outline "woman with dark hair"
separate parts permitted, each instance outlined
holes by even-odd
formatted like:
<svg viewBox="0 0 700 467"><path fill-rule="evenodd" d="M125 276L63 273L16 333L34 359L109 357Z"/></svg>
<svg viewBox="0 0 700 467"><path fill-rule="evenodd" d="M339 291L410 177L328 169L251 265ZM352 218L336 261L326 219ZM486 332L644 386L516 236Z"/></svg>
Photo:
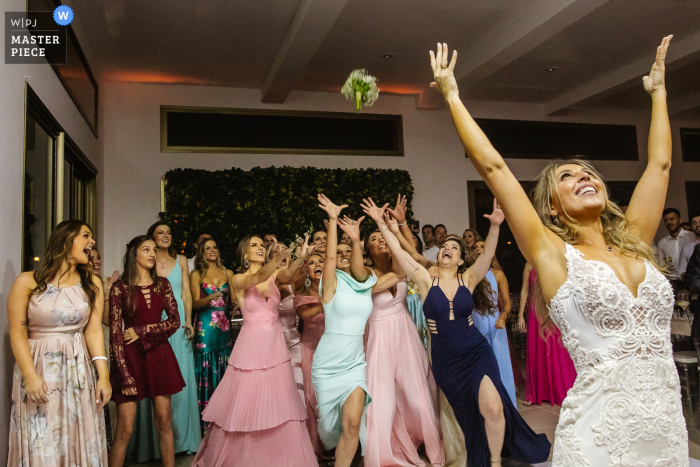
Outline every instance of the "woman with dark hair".
<svg viewBox="0 0 700 467"><path fill-rule="evenodd" d="M438 44L437 57L431 50L431 63L435 79L433 84L443 95L470 161L502 204L520 250L537 271L544 298L550 305L542 310L541 325L546 325L550 317L560 330L578 373L576 381L564 401L555 436L553 466L634 464L641 465L688 465L688 437L679 396L680 384L672 354L669 329L674 300L672 288L658 268L651 247L664 206L672 158L671 135L666 99L664 63L671 36L667 36L657 49L655 61L648 76L643 78L644 89L651 95L651 120L646 168L635 189L626 214L611 201L601 174L587 161L575 160L550 164L540 173L531 202L522 187L461 102L454 73L456 53L448 64L447 44Z"/></svg>
<svg viewBox="0 0 700 467"><path fill-rule="evenodd" d="M366 340L367 382L374 402L367 408L367 452L363 462L369 467L379 467L385 465L418 465L422 462L417 450L421 444L425 444L425 451L432 465L440 466L445 462L440 432L437 388L431 372L424 346L409 311L407 302L408 282L402 279L394 288L373 294L373 309L367 324ZM400 268L393 258L381 232L375 231L367 236L365 247L374 264L370 272L379 278ZM397 208L405 204L400 195L397 200Z"/></svg>
<svg viewBox="0 0 700 467"><path fill-rule="evenodd" d="M501 380L497 362L492 349L484 337L473 324L472 312L474 308L485 310L493 309L490 295L483 281L495 252L500 225L504 219L503 213L494 201L494 212L486 216L491 222L490 234L486 242L486 251L472 265L465 269L465 250L462 240L447 238L438 252L437 277L431 280L430 273L401 248L401 243L388 227L384 219L386 206L379 208L369 199L362 207L376 221L392 253L405 272L417 283L424 301L424 311L431 334L432 369L435 379L452 407L464 434L469 467L482 467L501 464L501 454L517 461L530 463L543 462L548 458L550 446L545 434L537 435L523 420L511 402Z"/></svg>
<svg viewBox="0 0 700 467"><path fill-rule="evenodd" d="M326 245L328 238L328 234L327 229L323 228L316 228L311 234L311 243L316 246L315 252L325 255L326 251Z"/></svg>
<svg viewBox="0 0 700 467"><path fill-rule="evenodd" d="M306 424L315 454L319 459L323 459L323 446L318 433L318 413L316 396L312 384L311 370L314 354L325 328L325 316L319 293L320 282L325 260L321 254L314 253L307 258L303 269L306 276L303 288L295 294L293 304L295 313L303 323L303 328L301 334L301 363L305 402L307 415Z"/></svg>
<svg viewBox="0 0 700 467"><path fill-rule="evenodd" d="M201 442L200 414L199 413L192 341L193 329L191 322L191 294L187 258L177 254L173 244L172 233L167 223L157 222L149 227L146 235L156 242L156 272L159 277L166 278L171 285L182 326L168 340L176 357L186 385L184 389L171 397L174 447L176 453L183 452L191 453L196 452ZM138 402L132 437L127 448L127 457L138 463L161 457L157 443L158 437L156 428L153 424L151 399L144 399Z"/></svg>
<svg viewBox="0 0 700 467"><path fill-rule="evenodd" d="M30 467L81 465L107 465L108 456L103 408L112 395L101 325L103 306L101 280L92 273L87 259L94 244L91 228L83 221L72 220L59 223L51 233L46 250L45 261L35 272L23 272L15 280L9 293L7 303L10 343L16 362L14 367L10 413L8 465Z"/></svg>
<svg viewBox="0 0 700 467"><path fill-rule="evenodd" d="M235 275L231 282L243 315L243 325L228 363L229 367L203 414L203 419L209 423L209 430L192 465L196 467L237 467L261 466L317 467L317 463L305 424L306 413L295 382L287 346L279 319L280 287L291 282L296 272L303 264L303 258L298 258L292 268L280 268L281 263L288 258L291 251L276 244L267 263L263 241L258 235L250 235L239 241L238 256L245 272Z"/></svg>
<svg viewBox="0 0 700 467"><path fill-rule="evenodd" d="M110 295L110 356L112 368L111 381L115 391L113 396L118 410L117 432L110 454L110 467L121 467L124 461L127 445L132 432L136 413L137 402L145 398L153 400L155 424L159 437L159 444L164 467L174 467L174 442L172 426L171 396L181 391L185 386L178 363L168 340L180 327L180 318L171 286L167 279L158 276L155 270L156 243L147 235L140 235L130 241L125 252L122 275L112 288ZM164 310L167 316L166 320L162 319Z"/></svg>
<svg viewBox="0 0 700 467"><path fill-rule="evenodd" d="M206 407L212 395L222 379L228 366L228 362L234 343L230 324L231 316L231 283L234 273L224 267L216 242L210 239L198 244L195 260L195 268L190 274L190 287L194 312L195 334L193 339L195 372L198 395L198 407L201 414ZM202 419L201 424L202 431L206 433L206 424Z"/></svg>
<svg viewBox="0 0 700 467"><path fill-rule="evenodd" d="M414 248L416 249L418 253L422 255L423 251L423 243L416 232L412 232L412 240Z"/></svg>

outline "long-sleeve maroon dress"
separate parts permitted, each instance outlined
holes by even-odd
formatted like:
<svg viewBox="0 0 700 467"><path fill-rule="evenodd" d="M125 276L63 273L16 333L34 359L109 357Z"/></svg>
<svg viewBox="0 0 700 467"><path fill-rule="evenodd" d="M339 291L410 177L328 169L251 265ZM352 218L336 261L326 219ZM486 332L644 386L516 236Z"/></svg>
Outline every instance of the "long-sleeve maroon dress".
<svg viewBox="0 0 700 467"><path fill-rule="evenodd" d="M169 280L158 277L158 284L134 288L136 307L133 314L123 313L128 288L126 283L120 281L112 287L110 295L110 353L111 365L110 380L113 390L112 399L118 404L137 401L147 398L178 393L186 386L176 358L168 340L179 328L180 320L177 306ZM133 328L139 339L131 344L125 346L123 330ZM137 388L136 396L125 396L121 390L126 388ZM167 314L167 320L162 320L163 309Z"/></svg>

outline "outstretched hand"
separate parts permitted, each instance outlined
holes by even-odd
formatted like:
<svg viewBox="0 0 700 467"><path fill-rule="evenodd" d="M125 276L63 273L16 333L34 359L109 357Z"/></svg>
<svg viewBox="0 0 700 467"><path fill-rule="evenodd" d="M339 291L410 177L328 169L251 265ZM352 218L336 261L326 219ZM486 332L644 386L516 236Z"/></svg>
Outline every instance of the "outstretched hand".
<svg viewBox="0 0 700 467"><path fill-rule="evenodd" d="M643 82L645 90L651 95L653 95L657 92L665 90L665 59L670 42L673 36L670 35L663 38L661 45L657 47L656 59L648 76L643 77Z"/></svg>
<svg viewBox="0 0 700 467"><path fill-rule="evenodd" d="M384 219L389 229L393 234L398 236L400 232L400 229L397 220L388 212L384 212Z"/></svg>
<svg viewBox="0 0 700 467"><path fill-rule="evenodd" d="M490 215L484 214L484 217L490 220L492 226L500 226L505 219L505 216L498 203L494 197L493 207L493 211Z"/></svg>
<svg viewBox="0 0 700 467"><path fill-rule="evenodd" d="M388 213L392 215L390 216L397 221L397 223L401 224L405 222L406 218L407 204L406 197L399 194L397 198L395 209L387 208Z"/></svg>
<svg viewBox="0 0 700 467"><path fill-rule="evenodd" d="M459 95L458 87L454 73L457 57L457 51L454 49L452 57L448 65L448 48L446 43L442 44L438 43L437 48L437 52L430 51L431 64L435 81L429 85L436 89L442 94L445 99L449 97Z"/></svg>
<svg viewBox="0 0 700 467"><path fill-rule="evenodd" d="M365 216L360 217L356 222L346 216L342 219L338 219L338 225L350 238L351 242L360 242L360 226L361 222L365 219Z"/></svg>
<svg viewBox="0 0 700 467"><path fill-rule="evenodd" d="M322 194L318 194L319 207L328 213L330 220L337 220L340 213L344 208L348 207L346 204L338 206L331 202L329 198Z"/></svg>
<svg viewBox="0 0 700 467"><path fill-rule="evenodd" d="M290 256L295 247L293 246L287 248L283 246L278 243L276 243L271 246L271 251L270 256L271 260L280 262L280 263Z"/></svg>
<svg viewBox="0 0 700 467"><path fill-rule="evenodd" d="M376 205L371 198L367 199L363 199L363 201L361 204L363 211L368 215L379 225L384 222L384 213L390 203L386 203L381 209Z"/></svg>

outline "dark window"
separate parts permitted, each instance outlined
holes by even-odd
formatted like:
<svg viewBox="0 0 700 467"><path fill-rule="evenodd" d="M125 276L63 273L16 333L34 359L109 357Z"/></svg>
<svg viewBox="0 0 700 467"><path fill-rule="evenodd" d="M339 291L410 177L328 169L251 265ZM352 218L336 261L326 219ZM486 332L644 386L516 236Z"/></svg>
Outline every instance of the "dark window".
<svg viewBox="0 0 700 467"><path fill-rule="evenodd" d="M700 162L700 128L680 128L681 139L682 157L684 162Z"/></svg>
<svg viewBox="0 0 700 467"><path fill-rule="evenodd" d="M402 118L398 115L359 114L320 112L295 112L237 109L205 109L161 106L161 151L167 152L277 153L308 154L366 155L403 156Z"/></svg>
<svg viewBox="0 0 700 467"><path fill-rule="evenodd" d="M613 125L507 120L475 119L497 150L506 158L529 159L565 159L579 156L591 160L638 160L638 151L636 129L635 125Z"/></svg>
<svg viewBox="0 0 700 467"><path fill-rule="evenodd" d="M695 216L700 215L700 181L686 181L685 183L687 203L688 209L688 221Z"/></svg>

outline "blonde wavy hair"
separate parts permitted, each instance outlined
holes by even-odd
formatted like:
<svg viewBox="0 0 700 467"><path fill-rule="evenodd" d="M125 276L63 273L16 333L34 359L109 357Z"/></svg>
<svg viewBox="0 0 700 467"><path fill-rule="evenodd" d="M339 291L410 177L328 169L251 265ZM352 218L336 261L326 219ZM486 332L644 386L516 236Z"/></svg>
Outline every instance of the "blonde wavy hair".
<svg viewBox="0 0 700 467"><path fill-rule="evenodd" d="M206 244L210 242L214 242L218 250L218 245L215 240L209 238L204 241L200 242L197 248L195 259L195 269L199 275L200 287L202 284L205 276L209 268L209 263L204 256L206 248ZM215 262L215 266L225 271L227 271L223 263L220 252Z"/></svg>
<svg viewBox="0 0 700 467"><path fill-rule="evenodd" d="M565 208L561 205L562 213L558 218L559 222L555 223L555 218L551 213L554 199L560 200L556 173L557 169L564 165L572 164L581 166L594 177L602 182L605 196L605 207L600 217L606 244L619 250L624 254L646 260L663 272L664 268L657 262L650 244L641 239L634 231L627 217L615 203L608 198L608 189L603 177L588 161L576 158L565 161L559 161L546 166L537 178L537 182L532 194L532 203L543 224L565 242L574 245L583 243L582 235L579 229L579 223L566 212ZM548 307L544 306L535 307L542 327L548 324L550 320Z"/></svg>

